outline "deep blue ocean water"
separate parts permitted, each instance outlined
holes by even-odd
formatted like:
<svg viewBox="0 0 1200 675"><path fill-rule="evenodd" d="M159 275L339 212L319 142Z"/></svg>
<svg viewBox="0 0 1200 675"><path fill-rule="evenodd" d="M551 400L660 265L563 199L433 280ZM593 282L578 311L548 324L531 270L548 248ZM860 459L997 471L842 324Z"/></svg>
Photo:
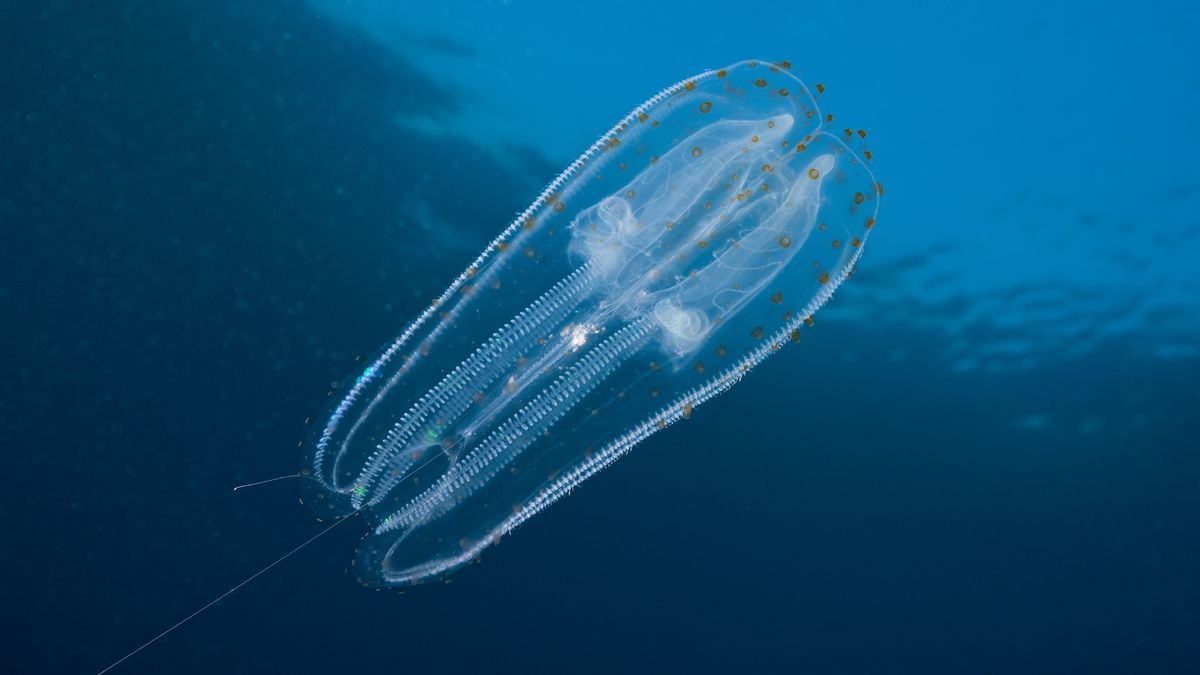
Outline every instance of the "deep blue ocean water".
<svg viewBox="0 0 1200 675"><path fill-rule="evenodd" d="M320 530L291 481L233 493L232 486L296 471L305 418L321 410L327 390L417 314L578 153L635 105L679 78L746 58L789 59L804 80L826 84L825 109L868 131L886 196L858 272L805 336L688 421L654 437L445 583L397 592L362 590L345 571L364 526L351 520L120 666L115 672L407 672L1200 673L1200 176L1194 166L1200 146L1200 11L1188 3L937 3L914 8L886 3L709 3L392 2L339 0L28 2L0 1L0 430L6 481L0 504L0 672L97 672Z"/></svg>

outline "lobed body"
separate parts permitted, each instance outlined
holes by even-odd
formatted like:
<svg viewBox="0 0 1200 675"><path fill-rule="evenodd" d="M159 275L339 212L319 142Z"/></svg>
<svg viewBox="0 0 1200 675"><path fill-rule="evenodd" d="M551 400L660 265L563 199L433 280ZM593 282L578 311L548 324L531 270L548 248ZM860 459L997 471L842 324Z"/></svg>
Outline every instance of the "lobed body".
<svg viewBox="0 0 1200 675"><path fill-rule="evenodd" d="M355 562L359 578L368 584L407 585L439 577L475 559L483 549L629 451L637 442L683 418L791 341L852 271L875 220L882 190L865 163L869 153L850 148L863 132L831 131L810 90L783 64L748 61L679 82L638 107L578 159L456 279L441 297L374 358L330 409L305 446L306 500L321 515L366 514L372 526Z"/></svg>

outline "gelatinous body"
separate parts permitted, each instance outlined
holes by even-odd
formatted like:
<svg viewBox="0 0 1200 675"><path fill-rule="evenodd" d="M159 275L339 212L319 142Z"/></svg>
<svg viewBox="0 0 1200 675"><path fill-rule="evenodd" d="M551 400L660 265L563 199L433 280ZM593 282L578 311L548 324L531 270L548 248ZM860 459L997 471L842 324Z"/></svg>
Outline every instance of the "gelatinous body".
<svg viewBox="0 0 1200 675"><path fill-rule="evenodd" d="M850 274L875 221L881 188L848 142L863 132L831 130L807 87L782 65L746 61L672 86L639 107L570 166L430 307L367 366L331 408L306 445L307 501L323 516L364 512L372 525L356 560L357 575L369 584L405 585L439 577L476 558L481 550L626 453L645 437L691 415L694 408L727 388L785 343L799 339L800 328Z"/></svg>

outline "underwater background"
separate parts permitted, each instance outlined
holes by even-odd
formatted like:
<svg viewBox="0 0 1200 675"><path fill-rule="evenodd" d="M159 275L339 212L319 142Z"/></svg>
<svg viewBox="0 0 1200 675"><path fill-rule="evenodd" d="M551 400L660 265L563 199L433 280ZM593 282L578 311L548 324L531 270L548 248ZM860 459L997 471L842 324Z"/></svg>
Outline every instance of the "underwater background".
<svg viewBox="0 0 1200 675"><path fill-rule="evenodd" d="M6 487L0 491L0 671L96 673L321 530L290 480L233 493L233 486L297 471L305 419L321 411L327 391L427 305L554 176L625 113L671 82L746 58L788 60L841 122L868 129L874 170L888 190L857 274L816 317L816 328L688 420L652 438L454 577L406 592L363 590L345 570L365 527L348 521L112 672L407 672L1200 673L1200 173L1193 167L1200 145L1200 11L1191 3L926 3L502 2L344 0L6 1L0 1L0 430Z"/></svg>

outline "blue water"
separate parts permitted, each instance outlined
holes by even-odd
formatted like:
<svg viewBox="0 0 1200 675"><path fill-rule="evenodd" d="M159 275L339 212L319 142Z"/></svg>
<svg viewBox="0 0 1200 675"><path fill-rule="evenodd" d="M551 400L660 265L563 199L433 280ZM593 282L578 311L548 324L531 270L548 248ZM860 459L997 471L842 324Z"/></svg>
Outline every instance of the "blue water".
<svg viewBox="0 0 1200 675"><path fill-rule="evenodd" d="M804 338L684 423L657 435L450 579L401 594L363 590L345 570L365 526L350 520L119 667L119 672L716 672L925 673L1200 672L1200 229L1196 121L1200 116L1200 12L1189 4L1035 3L841 6L818 3L409 3L332 0L60 2L0 2L0 428L7 486L0 495L0 619L5 672L97 672L321 530L290 481L232 493L232 486L296 471L307 417L322 409L328 389L426 306L569 161L620 117L669 82L746 58L790 59L801 78L826 85L822 108L866 131L887 195L859 268Z"/></svg>

